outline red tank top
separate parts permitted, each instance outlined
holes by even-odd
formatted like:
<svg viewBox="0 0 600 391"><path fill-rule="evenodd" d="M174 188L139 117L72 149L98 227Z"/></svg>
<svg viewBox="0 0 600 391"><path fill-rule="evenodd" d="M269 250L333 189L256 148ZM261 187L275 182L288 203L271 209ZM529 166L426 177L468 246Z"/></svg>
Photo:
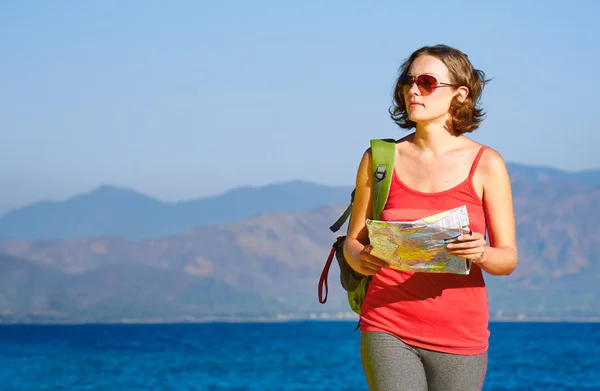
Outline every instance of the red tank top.
<svg viewBox="0 0 600 391"><path fill-rule="evenodd" d="M468 276L443 273L419 273L403 272L384 267L372 277L361 311L360 330L365 331L382 331L392 333L408 344L436 351L466 355L481 354L487 350L489 334L487 293L481 269L477 265L473 265ZM476 156L467 179L453 188L438 193L425 193L414 190L405 185L394 172L387 203L381 217L384 221L402 221L419 219L446 210L465 205L468 212L471 230L486 235L486 223L483 203L473 187L472 178L485 147L482 147Z"/></svg>

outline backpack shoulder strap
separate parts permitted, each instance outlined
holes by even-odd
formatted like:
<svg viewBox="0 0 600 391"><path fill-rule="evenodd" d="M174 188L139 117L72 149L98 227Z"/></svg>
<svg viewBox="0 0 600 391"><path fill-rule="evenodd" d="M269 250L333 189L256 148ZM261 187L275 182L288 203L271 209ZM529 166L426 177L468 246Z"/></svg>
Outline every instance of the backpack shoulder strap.
<svg viewBox="0 0 600 391"><path fill-rule="evenodd" d="M373 184L372 189L373 211L373 219L378 221L387 201L393 173L394 169L395 155L395 140L391 139L371 139L372 164Z"/></svg>
<svg viewBox="0 0 600 391"><path fill-rule="evenodd" d="M373 209L373 219L379 219L380 215L384 208L387 201L394 166L395 156L395 139L374 139L370 141L372 157L372 167L373 185L372 189ZM350 216L354 201L355 189L351 194L349 205L338 219L329 229L333 232L337 232L343 225Z"/></svg>
<svg viewBox="0 0 600 391"><path fill-rule="evenodd" d="M330 230L333 232L337 232L343 225L349 217L350 217L354 201L355 190L353 190L351 194L349 206L346 209L338 219L331 227L330 225Z"/></svg>

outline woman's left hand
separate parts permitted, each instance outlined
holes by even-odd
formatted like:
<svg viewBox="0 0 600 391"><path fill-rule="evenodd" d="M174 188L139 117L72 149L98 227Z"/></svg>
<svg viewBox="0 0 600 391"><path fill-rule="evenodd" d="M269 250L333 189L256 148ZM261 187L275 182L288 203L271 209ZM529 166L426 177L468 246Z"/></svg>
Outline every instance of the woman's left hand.
<svg viewBox="0 0 600 391"><path fill-rule="evenodd" d="M474 263L482 263L486 246L486 242L484 237L481 233L473 232L470 234L464 234L458 237L454 242L447 244L447 251L452 255L470 260Z"/></svg>

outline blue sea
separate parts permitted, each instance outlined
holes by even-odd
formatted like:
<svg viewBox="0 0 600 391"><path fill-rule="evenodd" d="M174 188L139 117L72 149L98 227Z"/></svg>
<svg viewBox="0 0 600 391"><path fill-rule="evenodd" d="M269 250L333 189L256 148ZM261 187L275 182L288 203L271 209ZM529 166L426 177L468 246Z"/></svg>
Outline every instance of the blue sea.
<svg viewBox="0 0 600 391"><path fill-rule="evenodd" d="M354 330L355 322L307 322L281 323L237 323L126 325L0 325L0 391L167 390L367 390L359 357L359 332ZM492 323L488 370L484 390L600 390L600 323Z"/></svg>

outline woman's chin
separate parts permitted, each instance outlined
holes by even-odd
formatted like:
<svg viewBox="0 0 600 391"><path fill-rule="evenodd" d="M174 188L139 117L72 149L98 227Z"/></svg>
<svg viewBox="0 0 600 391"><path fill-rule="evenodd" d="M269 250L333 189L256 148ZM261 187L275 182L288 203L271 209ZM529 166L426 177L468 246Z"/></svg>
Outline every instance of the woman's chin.
<svg viewBox="0 0 600 391"><path fill-rule="evenodd" d="M428 115L425 113L421 113L417 111L413 111L408 114L410 121L417 123L421 125L426 125L434 123L439 123L443 124L446 120L444 116L439 116L439 117Z"/></svg>
<svg viewBox="0 0 600 391"><path fill-rule="evenodd" d="M429 122L430 119L426 116L421 114L420 116L419 113L414 113L414 112L409 114L409 118L412 122L419 123L425 123Z"/></svg>

